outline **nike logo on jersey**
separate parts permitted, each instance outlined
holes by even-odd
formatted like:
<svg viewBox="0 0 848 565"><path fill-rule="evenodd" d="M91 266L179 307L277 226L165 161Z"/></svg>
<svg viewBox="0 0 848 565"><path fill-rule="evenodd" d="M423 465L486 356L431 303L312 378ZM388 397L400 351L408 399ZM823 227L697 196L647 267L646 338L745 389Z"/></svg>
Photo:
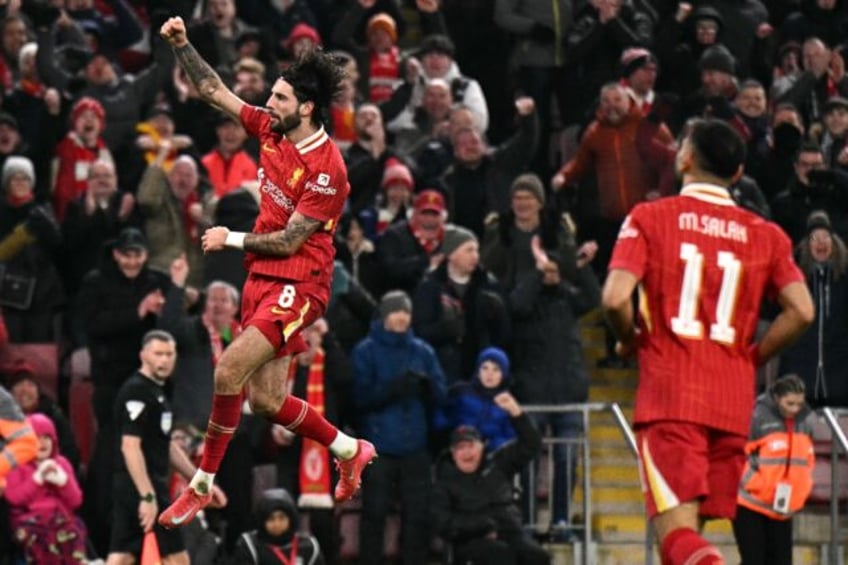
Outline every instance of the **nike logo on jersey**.
<svg viewBox="0 0 848 565"><path fill-rule="evenodd" d="M262 151L270 153L276 153L277 151L276 147L275 147L267 142L263 142L262 146L261 147Z"/></svg>

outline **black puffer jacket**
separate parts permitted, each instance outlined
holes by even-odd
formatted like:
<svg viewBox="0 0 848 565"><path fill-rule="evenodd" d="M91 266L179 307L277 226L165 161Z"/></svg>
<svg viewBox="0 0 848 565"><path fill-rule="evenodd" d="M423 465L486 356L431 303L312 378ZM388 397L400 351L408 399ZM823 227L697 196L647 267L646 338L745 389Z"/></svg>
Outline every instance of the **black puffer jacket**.
<svg viewBox="0 0 848 565"><path fill-rule="evenodd" d="M105 256L99 268L89 272L83 280L78 299L84 319L91 360L91 377L94 384L118 387L138 368L138 354L143 334L156 326L156 315L150 314L140 319L138 315L138 306L145 296L157 289L161 290L164 296L171 285L170 279L163 273L144 267L136 278L128 279L119 269L111 255L111 248L105 245Z"/></svg>
<svg viewBox="0 0 848 565"><path fill-rule="evenodd" d="M437 463L437 479L434 487L431 510L435 531L445 539L460 544L496 531L498 539L508 541L522 536L522 522L521 511L516 501L512 478L540 452L541 437L526 414L511 419L518 436L516 440L491 453L474 473L464 473L458 469L448 453Z"/></svg>

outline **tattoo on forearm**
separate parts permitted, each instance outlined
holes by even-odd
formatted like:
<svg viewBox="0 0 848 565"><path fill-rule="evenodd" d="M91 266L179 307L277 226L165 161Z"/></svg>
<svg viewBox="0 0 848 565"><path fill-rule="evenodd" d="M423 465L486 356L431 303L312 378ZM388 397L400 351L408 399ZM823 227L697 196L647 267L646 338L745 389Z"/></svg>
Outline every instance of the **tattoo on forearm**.
<svg viewBox="0 0 848 565"><path fill-rule="evenodd" d="M263 234L248 233L244 241L244 250L261 255L278 256L283 257L293 255L309 237L313 233L324 223L315 219L300 216L291 219L284 230Z"/></svg>
<svg viewBox="0 0 848 565"><path fill-rule="evenodd" d="M204 59L198 53L191 43L187 43L184 47L173 48L177 60L189 79L197 89L202 98L210 98L214 93L223 83L220 77Z"/></svg>

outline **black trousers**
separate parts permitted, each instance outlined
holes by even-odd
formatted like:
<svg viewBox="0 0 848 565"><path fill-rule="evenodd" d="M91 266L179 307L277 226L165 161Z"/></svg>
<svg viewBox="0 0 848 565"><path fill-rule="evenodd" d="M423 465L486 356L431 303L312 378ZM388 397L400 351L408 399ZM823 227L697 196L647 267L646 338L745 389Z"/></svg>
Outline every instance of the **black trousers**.
<svg viewBox="0 0 848 565"><path fill-rule="evenodd" d="M431 488L430 461L429 454L425 451L401 457L381 454L365 471L362 489L362 511L360 525L360 550L359 563L363 565L378 565L384 562L383 550L386 519L392 507L392 501L400 500L401 528L401 562L405 565L426 565L428 558L430 533L429 503Z"/></svg>
<svg viewBox="0 0 848 565"><path fill-rule="evenodd" d="M786 520L776 520L742 506L738 506L736 518L733 522L733 530L742 561L742 565L792 565L792 519Z"/></svg>
<svg viewBox="0 0 848 565"><path fill-rule="evenodd" d="M517 537L508 541L498 539L492 540L485 538L479 538L455 547L454 562L458 565L550 565L551 559L546 551L533 541L522 537Z"/></svg>

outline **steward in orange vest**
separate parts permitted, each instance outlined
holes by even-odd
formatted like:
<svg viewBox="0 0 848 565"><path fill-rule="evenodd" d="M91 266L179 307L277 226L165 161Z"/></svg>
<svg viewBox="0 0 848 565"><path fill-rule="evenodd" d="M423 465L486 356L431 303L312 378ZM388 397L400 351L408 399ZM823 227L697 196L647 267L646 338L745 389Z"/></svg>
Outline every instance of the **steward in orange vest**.
<svg viewBox="0 0 848 565"><path fill-rule="evenodd" d="M732 526L744 565L769 565L790 564L792 551L792 515L802 509L812 489L813 484L812 475L815 459L813 444L811 439L814 417L811 410L804 402L804 383L795 375L787 375L777 380L768 391L757 398L753 415L749 440L746 446L747 460L740 483L737 500L737 516Z"/></svg>

